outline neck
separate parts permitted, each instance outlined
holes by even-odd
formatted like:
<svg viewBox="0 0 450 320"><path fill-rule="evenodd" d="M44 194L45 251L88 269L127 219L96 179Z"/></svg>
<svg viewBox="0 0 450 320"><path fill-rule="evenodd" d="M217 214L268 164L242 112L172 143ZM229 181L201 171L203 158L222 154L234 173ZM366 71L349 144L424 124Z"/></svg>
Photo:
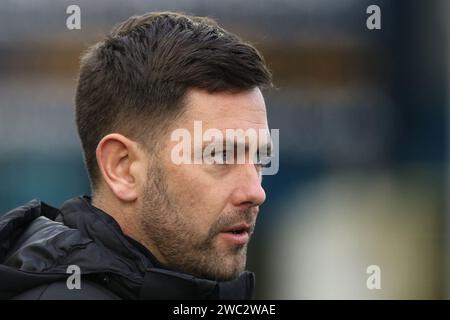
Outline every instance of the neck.
<svg viewBox="0 0 450 320"><path fill-rule="evenodd" d="M151 252L153 256L157 259L159 263L166 265L167 261L161 253L156 244L149 236L142 231L140 220L139 209L137 207L137 201L132 204L127 204L120 201L114 197L109 197L103 196L99 193L94 193L92 200L92 205L111 216L118 224L124 234L138 242Z"/></svg>

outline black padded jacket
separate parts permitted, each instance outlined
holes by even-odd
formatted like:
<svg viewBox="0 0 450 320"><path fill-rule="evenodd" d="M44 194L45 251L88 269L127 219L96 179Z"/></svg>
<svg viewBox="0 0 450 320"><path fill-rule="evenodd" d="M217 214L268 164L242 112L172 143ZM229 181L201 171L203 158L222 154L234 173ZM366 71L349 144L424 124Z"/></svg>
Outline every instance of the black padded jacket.
<svg viewBox="0 0 450 320"><path fill-rule="evenodd" d="M235 280L223 282L197 278L191 275L168 269L158 263L152 254L140 244L124 234L115 220L103 211L91 205L91 199L86 196L70 199L58 210L38 200L34 200L0 217L0 299L173 299L251 299L254 288L254 273L244 272ZM66 285L71 275L70 265L76 265L81 272L80 289Z"/></svg>

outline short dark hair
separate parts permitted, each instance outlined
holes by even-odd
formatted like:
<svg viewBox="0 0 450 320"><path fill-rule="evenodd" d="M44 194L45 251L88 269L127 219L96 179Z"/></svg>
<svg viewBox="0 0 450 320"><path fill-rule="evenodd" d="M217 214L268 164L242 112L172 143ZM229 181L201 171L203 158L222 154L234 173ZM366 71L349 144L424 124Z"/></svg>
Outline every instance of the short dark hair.
<svg viewBox="0 0 450 320"><path fill-rule="evenodd" d="M136 140L145 147L152 143L151 135L170 123L183 108L182 100L189 88L205 89L210 92L218 92L235 90L240 91L257 87L261 89L272 85L271 76L262 56L254 47L237 36L219 27L215 21L209 18L192 16L170 12L152 12L139 16L134 16L116 26L106 38L92 47L82 56L76 96L76 122L84 153L87 169L94 189L99 178L99 172L96 159L96 149L100 140L109 133L118 132Z"/></svg>

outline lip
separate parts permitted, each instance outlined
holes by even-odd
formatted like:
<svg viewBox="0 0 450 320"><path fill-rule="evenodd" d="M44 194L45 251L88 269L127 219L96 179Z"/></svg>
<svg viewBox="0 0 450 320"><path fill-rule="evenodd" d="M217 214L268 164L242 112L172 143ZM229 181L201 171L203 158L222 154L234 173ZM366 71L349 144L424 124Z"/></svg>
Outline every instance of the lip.
<svg viewBox="0 0 450 320"><path fill-rule="evenodd" d="M230 227L226 228L222 230L219 234L221 237L230 243L234 245L243 245L249 242L250 234L249 236L250 230L250 225L248 224L240 224ZM233 231L237 231L238 230L241 232L236 234L231 232Z"/></svg>
<svg viewBox="0 0 450 320"><path fill-rule="evenodd" d="M243 245L249 242L249 233L245 231L243 232L238 234L234 234L230 232L222 232L218 235L223 239L234 245Z"/></svg>
<svg viewBox="0 0 450 320"><path fill-rule="evenodd" d="M242 224L238 224L224 229L220 232L229 232L237 230L242 230L248 233L249 231L251 226L250 225L245 223L240 223Z"/></svg>

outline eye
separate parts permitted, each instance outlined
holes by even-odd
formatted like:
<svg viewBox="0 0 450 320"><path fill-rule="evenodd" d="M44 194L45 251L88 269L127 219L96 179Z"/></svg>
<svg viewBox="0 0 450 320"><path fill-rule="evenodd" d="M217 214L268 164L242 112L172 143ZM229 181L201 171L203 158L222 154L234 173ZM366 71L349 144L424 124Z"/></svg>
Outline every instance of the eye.
<svg viewBox="0 0 450 320"><path fill-rule="evenodd" d="M225 164L226 164L227 158L227 152L225 149L222 153L222 163Z"/></svg>
<svg viewBox="0 0 450 320"><path fill-rule="evenodd" d="M227 158L227 152L228 151L224 150L220 152L219 152L221 160L221 162L215 162L215 164L226 164ZM211 153L211 158L216 159L216 153L217 152L213 151Z"/></svg>
<svg viewBox="0 0 450 320"><path fill-rule="evenodd" d="M271 166L271 160L268 160L268 161L261 165L261 167L266 168L270 168Z"/></svg>
<svg viewBox="0 0 450 320"><path fill-rule="evenodd" d="M258 153L257 151L256 160L255 164L263 168L270 168L271 166L271 156L269 155L261 155L259 151Z"/></svg>

